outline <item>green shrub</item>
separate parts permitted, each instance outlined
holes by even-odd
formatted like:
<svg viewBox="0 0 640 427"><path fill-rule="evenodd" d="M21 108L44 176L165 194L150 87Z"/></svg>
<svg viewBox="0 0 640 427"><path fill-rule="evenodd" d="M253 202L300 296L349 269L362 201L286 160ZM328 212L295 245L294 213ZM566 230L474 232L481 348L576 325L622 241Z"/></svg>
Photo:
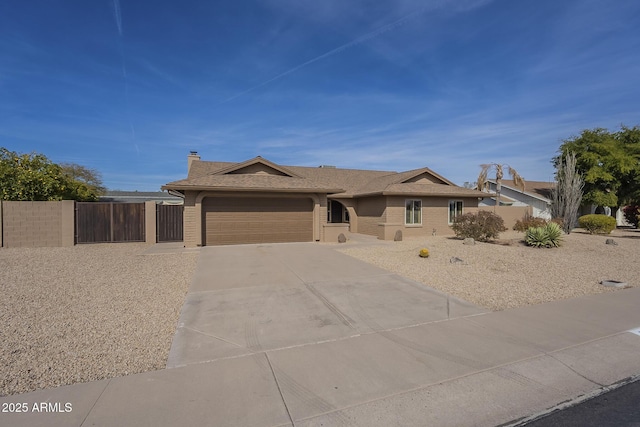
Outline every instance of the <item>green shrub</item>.
<svg viewBox="0 0 640 427"><path fill-rule="evenodd" d="M616 226L616 218L605 215L599 214L591 214L589 215L584 215L578 219L579 226L587 230L591 234L609 234Z"/></svg>
<svg viewBox="0 0 640 427"><path fill-rule="evenodd" d="M420 257L425 258L429 257L430 254L428 249L424 248L420 250L419 255Z"/></svg>
<svg viewBox="0 0 640 427"><path fill-rule="evenodd" d="M554 247L559 247L562 241L562 229L557 223L551 222L541 227L532 227L527 230L525 240L528 246L549 248Z"/></svg>
<svg viewBox="0 0 640 427"><path fill-rule="evenodd" d="M622 208L624 216L627 222L631 223L634 227L638 228L640 221L640 205L629 205Z"/></svg>
<svg viewBox="0 0 640 427"><path fill-rule="evenodd" d="M472 238L477 241L488 241L497 238L500 232L506 231L503 219L498 215L492 212L481 210L476 213L468 213L455 218L452 228L456 236L460 238Z"/></svg>
<svg viewBox="0 0 640 427"><path fill-rule="evenodd" d="M546 225L547 221L541 218L537 218L527 213L521 220L517 220L513 228L514 231L524 232L533 227L542 227Z"/></svg>

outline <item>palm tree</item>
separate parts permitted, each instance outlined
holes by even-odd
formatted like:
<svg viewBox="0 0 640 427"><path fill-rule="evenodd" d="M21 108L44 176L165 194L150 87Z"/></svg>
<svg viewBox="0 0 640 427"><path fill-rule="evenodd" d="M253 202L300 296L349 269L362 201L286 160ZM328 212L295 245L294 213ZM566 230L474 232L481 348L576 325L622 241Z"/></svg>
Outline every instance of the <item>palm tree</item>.
<svg viewBox="0 0 640 427"><path fill-rule="evenodd" d="M507 167L508 174L512 177L514 184L524 191L525 187L525 180L519 175L517 171L507 164L504 165L495 163L481 164L481 171L478 177L476 188L480 191L488 190L488 185L487 176L492 167L496 172L496 206L500 206L500 199L502 179L504 176L503 167Z"/></svg>

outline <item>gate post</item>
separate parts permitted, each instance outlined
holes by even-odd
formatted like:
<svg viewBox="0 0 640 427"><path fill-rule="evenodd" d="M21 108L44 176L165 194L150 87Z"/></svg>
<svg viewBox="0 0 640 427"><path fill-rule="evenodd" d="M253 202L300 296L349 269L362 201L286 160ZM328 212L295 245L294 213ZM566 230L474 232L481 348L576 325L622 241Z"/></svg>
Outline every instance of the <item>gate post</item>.
<svg viewBox="0 0 640 427"><path fill-rule="evenodd" d="M145 201L145 243L157 243L157 226L156 205L155 201Z"/></svg>
<svg viewBox="0 0 640 427"><path fill-rule="evenodd" d="M61 246L65 247L74 246L75 242L75 217L76 213L75 206L75 201L71 200L64 200L59 202L61 210Z"/></svg>

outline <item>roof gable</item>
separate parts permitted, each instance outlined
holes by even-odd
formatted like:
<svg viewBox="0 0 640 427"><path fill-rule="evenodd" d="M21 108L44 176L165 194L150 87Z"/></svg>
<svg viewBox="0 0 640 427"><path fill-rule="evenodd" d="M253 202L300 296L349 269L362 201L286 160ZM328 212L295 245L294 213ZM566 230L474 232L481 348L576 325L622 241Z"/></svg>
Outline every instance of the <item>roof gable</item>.
<svg viewBox="0 0 640 427"><path fill-rule="evenodd" d="M216 175L237 174L250 175L268 175L301 178L301 176L286 168L278 165L259 156L252 159L223 168L213 173Z"/></svg>
<svg viewBox="0 0 640 427"><path fill-rule="evenodd" d="M439 175L427 168L423 168L418 170L409 172L415 172L406 177L397 183L408 183L431 184L436 184L455 185L450 181Z"/></svg>

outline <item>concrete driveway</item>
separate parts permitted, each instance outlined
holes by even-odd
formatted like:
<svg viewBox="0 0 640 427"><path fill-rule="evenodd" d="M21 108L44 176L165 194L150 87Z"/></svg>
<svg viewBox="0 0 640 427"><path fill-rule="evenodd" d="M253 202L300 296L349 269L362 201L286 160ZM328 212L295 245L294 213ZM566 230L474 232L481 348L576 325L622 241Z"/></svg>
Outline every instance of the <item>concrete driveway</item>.
<svg viewBox="0 0 640 427"><path fill-rule="evenodd" d="M202 248L197 270L183 308L167 366L174 367L260 352L352 338L371 333L410 327L453 318L483 313L485 310L335 251L330 246L301 243L298 244L250 245Z"/></svg>

